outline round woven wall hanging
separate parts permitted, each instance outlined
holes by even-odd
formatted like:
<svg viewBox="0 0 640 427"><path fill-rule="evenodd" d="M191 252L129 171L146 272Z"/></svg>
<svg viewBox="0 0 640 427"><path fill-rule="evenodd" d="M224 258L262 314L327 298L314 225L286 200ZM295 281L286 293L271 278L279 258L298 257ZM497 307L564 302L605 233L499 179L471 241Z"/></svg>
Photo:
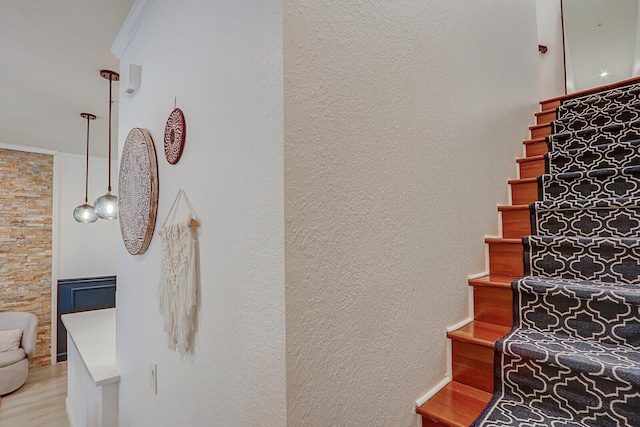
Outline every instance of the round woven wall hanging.
<svg viewBox="0 0 640 427"><path fill-rule="evenodd" d="M126 249L133 255L143 254L147 250L152 238L156 222L158 195L158 176L156 152L152 138L147 130L134 127L127 136L122 153L119 174L119 210L118 214L122 238Z"/></svg>
<svg viewBox="0 0 640 427"><path fill-rule="evenodd" d="M164 134L164 151L167 161L171 164L176 164L179 160L182 154L186 137L186 125L183 112L180 108L175 108L168 117L166 124Z"/></svg>

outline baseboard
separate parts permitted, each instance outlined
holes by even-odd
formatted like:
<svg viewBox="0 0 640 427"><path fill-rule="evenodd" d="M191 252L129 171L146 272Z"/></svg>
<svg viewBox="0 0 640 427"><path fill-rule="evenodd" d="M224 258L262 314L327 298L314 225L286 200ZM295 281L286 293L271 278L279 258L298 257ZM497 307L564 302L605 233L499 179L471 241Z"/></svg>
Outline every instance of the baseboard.
<svg viewBox="0 0 640 427"><path fill-rule="evenodd" d="M446 328L447 333L452 332L465 326L470 323L474 320L473 317L469 317L457 323Z"/></svg>
<svg viewBox="0 0 640 427"><path fill-rule="evenodd" d="M489 271L485 271L483 272L467 276L468 280L472 280L476 279L489 275Z"/></svg>

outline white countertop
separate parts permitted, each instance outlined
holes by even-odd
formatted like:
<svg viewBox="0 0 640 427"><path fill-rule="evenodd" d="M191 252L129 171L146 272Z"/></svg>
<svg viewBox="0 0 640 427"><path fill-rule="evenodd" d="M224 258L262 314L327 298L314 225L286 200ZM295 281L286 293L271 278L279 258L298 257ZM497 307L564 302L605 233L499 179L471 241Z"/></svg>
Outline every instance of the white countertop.
<svg viewBox="0 0 640 427"><path fill-rule="evenodd" d="M120 376L116 369L116 308L106 309L61 315L62 321L66 328L68 335L73 341L96 386L100 386L120 381Z"/></svg>

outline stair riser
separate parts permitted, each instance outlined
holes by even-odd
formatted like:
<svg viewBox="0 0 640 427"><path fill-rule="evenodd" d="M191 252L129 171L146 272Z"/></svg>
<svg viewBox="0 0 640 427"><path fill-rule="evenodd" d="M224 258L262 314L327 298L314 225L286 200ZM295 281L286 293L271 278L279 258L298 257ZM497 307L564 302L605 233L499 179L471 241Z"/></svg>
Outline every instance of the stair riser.
<svg viewBox="0 0 640 427"><path fill-rule="evenodd" d="M494 349L481 346L475 344L453 341L452 344L453 380L488 392L493 392L494 380Z"/></svg>
<svg viewBox="0 0 640 427"><path fill-rule="evenodd" d="M548 147L545 141L536 141L536 142L528 144L525 145L525 150L527 158L528 157L544 154L548 152Z"/></svg>
<svg viewBox="0 0 640 427"><path fill-rule="evenodd" d="M536 114L536 124L539 125L550 123L556 119L556 110L554 109L538 114Z"/></svg>
<svg viewBox="0 0 640 427"><path fill-rule="evenodd" d="M520 178L532 178L536 177L545 173L545 163L544 159L538 159L538 160L522 162L519 163Z"/></svg>
<svg viewBox="0 0 640 427"><path fill-rule="evenodd" d="M511 276L515 277L524 275L523 248L522 243L489 243L490 272L492 275Z"/></svg>
<svg viewBox="0 0 640 427"><path fill-rule="evenodd" d="M512 205L522 205L531 203L538 200L538 186L537 182L526 182L522 183L517 183L511 184L512 200Z"/></svg>
<svg viewBox="0 0 640 427"><path fill-rule="evenodd" d="M503 238L519 238L523 236L531 234L530 214L528 209L524 210L511 210L502 212L502 220Z"/></svg>
<svg viewBox="0 0 640 427"><path fill-rule="evenodd" d="M513 311L512 307L513 299L513 293L511 289L505 288L481 287L474 287L474 320L506 326L513 326Z"/></svg>
<svg viewBox="0 0 640 427"><path fill-rule="evenodd" d="M531 135L531 139L533 139L547 136L551 134L551 128L550 124L544 124L546 125L538 126L532 126L530 129Z"/></svg>
<svg viewBox="0 0 640 427"><path fill-rule="evenodd" d="M555 100L551 101L544 101L540 103L541 105L541 110L547 110L554 109L560 106L561 101L559 100Z"/></svg>

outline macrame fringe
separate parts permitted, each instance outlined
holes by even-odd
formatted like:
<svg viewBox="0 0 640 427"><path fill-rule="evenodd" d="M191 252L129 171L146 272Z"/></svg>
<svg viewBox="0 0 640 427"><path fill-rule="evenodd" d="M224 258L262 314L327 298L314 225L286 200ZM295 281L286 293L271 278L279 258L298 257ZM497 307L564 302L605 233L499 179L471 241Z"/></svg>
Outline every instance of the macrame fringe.
<svg viewBox="0 0 640 427"><path fill-rule="evenodd" d="M158 293L160 312L163 318L164 328L168 338L168 346L184 355L190 351L196 326L197 302L198 294L196 261L197 257L197 238L196 229L189 225L190 218L186 220L173 224L166 225L166 220L159 233L162 243L162 262L163 266ZM181 195L184 195L192 215L194 211L184 193L181 189L168 215L170 215Z"/></svg>

